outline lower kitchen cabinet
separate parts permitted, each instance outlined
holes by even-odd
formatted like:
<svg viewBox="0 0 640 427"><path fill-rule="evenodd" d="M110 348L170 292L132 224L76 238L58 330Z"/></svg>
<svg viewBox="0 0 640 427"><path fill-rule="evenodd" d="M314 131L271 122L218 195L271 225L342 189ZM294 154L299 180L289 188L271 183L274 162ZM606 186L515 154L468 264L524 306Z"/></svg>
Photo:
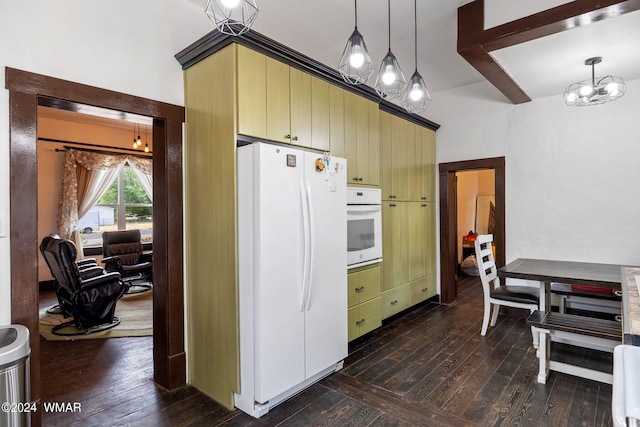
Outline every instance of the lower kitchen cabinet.
<svg viewBox="0 0 640 427"><path fill-rule="evenodd" d="M381 266L376 266L372 267L368 266L351 270L348 275L348 340L350 341L381 326L381 300L380 295L381 273Z"/></svg>
<svg viewBox="0 0 640 427"><path fill-rule="evenodd" d="M382 311L382 320L390 317L408 308L436 295L436 275L433 274L402 285L383 291L381 295Z"/></svg>
<svg viewBox="0 0 640 427"><path fill-rule="evenodd" d="M349 324L348 329L348 340L351 341L381 326L381 297L378 297L348 309L348 320Z"/></svg>

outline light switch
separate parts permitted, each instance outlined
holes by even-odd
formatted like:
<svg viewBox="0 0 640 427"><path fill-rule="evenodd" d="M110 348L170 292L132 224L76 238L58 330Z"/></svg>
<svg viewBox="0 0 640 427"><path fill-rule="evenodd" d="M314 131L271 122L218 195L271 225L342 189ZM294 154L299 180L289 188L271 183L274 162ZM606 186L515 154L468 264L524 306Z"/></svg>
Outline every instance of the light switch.
<svg viewBox="0 0 640 427"><path fill-rule="evenodd" d="M2 237L6 237L6 216L2 215L0 215L0 238Z"/></svg>

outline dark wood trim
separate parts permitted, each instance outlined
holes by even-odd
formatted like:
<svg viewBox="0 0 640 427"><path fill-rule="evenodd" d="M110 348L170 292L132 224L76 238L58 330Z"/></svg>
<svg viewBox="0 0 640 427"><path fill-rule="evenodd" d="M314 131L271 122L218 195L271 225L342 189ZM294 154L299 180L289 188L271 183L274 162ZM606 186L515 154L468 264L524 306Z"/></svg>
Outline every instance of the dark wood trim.
<svg viewBox="0 0 640 427"><path fill-rule="evenodd" d="M493 57L490 52L575 28L640 10L640 0L586 0L574 1L488 29L484 30L484 0L476 0L458 8L458 53L462 56L511 101L515 104L531 101L529 97Z"/></svg>
<svg viewBox="0 0 640 427"><path fill-rule="evenodd" d="M505 157L491 158L445 163L439 164L440 220L440 260L441 282L441 302L446 304L454 302L456 298L457 246L457 234L455 204L456 195L455 182L455 173L461 171L494 169L496 212L496 226L494 234L494 241L496 245L496 263L499 268L505 264L506 254L505 222L506 218L505 199Z"/></svg>
<svg viewBox="0 0 640 427"><path fill-rule="evenodd" d="M38 307L39 296L38 275L37 196L37 161L36 146L37 124L37 98L36 94L20 91L9 91L10 125L10 224L11 304L11 323L27 326L30 333L30 370L31 382L30 386L31 400L40 406L40 345ZM39 427L39 420L35 420L35 425Z"/></svg>
<svg viewBox="0 0 640 427"><path fill-rule="evenodd" d="M182 125L185 115L184 107L151 100L6 67L5 72L5 86L9 91L10 113L10 183L11 321L28 327L31 334L31 361L30 382L32 400L37 402L41 399L40 384L40 355L38 313L37 170L37 107L42 97L51 98L152 117L155 150L154 166L154 351L155 381L164 388L173 389L186 384L186 369L184 347L183 266L182 155ZM32 418L32 425L39 426L41 413L37 412Z"/></svg>
<svg viewBox="0 0 640 427"><path fill-rule="evenodd" d="M239 36L225 35L215 29L175 55L175 57L182 67L186 69L232 43L236 43L254 50L335 85L355 93L379 104L380 109L403 118L417 124L436 131L440 125L421 116L409 113L400 107L388 101L381 99L373 87L365 85L352 85L345 82L338 71L321 63L286 46L253 30L247 32Z"/></svg>

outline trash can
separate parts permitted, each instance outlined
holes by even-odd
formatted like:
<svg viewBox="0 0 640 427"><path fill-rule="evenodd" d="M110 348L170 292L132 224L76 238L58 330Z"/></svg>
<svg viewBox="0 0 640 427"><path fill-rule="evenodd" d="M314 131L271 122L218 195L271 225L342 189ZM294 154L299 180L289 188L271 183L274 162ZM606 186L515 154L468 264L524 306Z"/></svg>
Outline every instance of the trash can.
<svg viewBox="0 0 640 427"><path fill-rule="evenodd" d="M0 327L0 405L2 405L0 412L0 426L14 427L30 425L30 414L34 408L30 405L29 380L29 356L30 352L29 337L29 331L24 325L10 325Z"/></svg>

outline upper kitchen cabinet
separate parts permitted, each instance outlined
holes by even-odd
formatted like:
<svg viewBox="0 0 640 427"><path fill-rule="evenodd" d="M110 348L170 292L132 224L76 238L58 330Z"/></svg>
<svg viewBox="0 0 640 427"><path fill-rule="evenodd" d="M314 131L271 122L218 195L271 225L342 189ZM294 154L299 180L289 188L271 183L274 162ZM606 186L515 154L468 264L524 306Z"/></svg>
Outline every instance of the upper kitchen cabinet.
<svg viewBox="0 0 640 427"><path fill-rule="evenodd" d="M382 177L382 200L411 201L434 201L435 151L435 132L391 114L384 112L380 112L381 151L382 155L381 163Z"/></svg>
<svg viewBox="0 0 640 427"><path fill-rule="evenodd" d="M361 185L380 186L380 163L379 113L377 104L353 93L344 90L343 97L344 119L344 142L336 141L338 149L334 151L332 142L332 152L343 152L347 160L347 179L349 185Z"/></svg>
<svg viewBox="0 0 640 427"><path fill-rule="evenodd" d="M329 151L330 146L330 87L329 83L245 47L238 45L238 66L237 70L238 80L238 132L245 135Z"/></svg>

